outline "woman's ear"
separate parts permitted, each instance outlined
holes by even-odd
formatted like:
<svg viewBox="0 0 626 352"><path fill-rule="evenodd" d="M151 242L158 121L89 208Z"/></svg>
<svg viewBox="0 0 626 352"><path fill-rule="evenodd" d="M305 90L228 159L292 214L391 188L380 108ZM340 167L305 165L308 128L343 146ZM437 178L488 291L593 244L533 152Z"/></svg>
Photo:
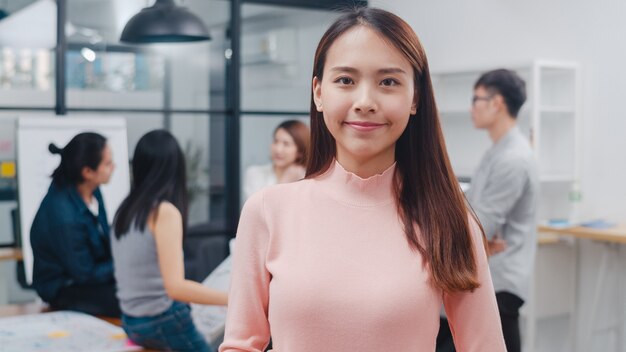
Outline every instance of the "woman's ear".
<svg viewBox="0 0 626 352"><path fill-rule="evenodd" d="M81 170L81 174L83 181L91 181L94 177L96 172L87 166L84 166Z"/></svg>
<svg viewBox="0 0 626 352"><path fill-rule="evenodd" d="M413 115L415 115L417 111L417 103L414 99L414 101L411 106L410 114Z"/></svg>
<svg viewBox="0 0 626 352"><path fill-rule="evenodd" d="M417 90L416 90L414 95L413 102L411 106L410 113L411 115L415 115L417 111L418 101L418 99Z"/></svg>
<svg viewBox="0 0 626 352"><path fill-rule="evenodd" d="M321 81L316 77L314 77L313 80L312 84L313 90L313 97L316 108L318 112L322 112L323 108L321 96Z"/></svg>

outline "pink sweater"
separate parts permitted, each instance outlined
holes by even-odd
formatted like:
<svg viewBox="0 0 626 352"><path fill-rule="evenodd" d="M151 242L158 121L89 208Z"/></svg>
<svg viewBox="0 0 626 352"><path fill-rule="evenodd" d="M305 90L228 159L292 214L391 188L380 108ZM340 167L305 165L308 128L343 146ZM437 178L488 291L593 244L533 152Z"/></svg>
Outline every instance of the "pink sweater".
<svg viewBox="0 0 626 352"><path fill-rule="evenodd" d="M421 255L409 247L394 203L392 184L395 165L379 175L364 180L348 172L335 162L329 171L317 178L269 187L252 196L244 206L237 234L225 337L219 351L263 351L271 337L276 352L339 351L376 351L411 352L434 351L441 306L445 305L458 351L500 352L505 350L495 297L481 236L475 225L473 234L481 286L472 293L446 294L431 285L429 271L424 267Z"/></svg>

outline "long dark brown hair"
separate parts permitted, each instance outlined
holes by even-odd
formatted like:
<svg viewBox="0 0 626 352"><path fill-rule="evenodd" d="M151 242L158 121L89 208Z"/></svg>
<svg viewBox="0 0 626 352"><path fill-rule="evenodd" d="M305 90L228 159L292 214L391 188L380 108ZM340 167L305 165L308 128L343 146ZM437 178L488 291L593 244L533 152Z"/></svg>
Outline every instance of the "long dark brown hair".
<svg viewBox="0 0 626 352"><path fill-rule="evenodd" d="M476 254L474 253L469 214L478 223L476 217L466 204L448 158L434 97L426 55L417 36L408 24L396 15L380 9L370 8L357 8L343 15L325 32L318 45L314 59L313 74L321 83L327 52L337 38L353 27L362 25L372 29L401 52L411 65L414 72L415 98L417 102L417 113L410 117L408 125L395 144L396 168L394 186L397 207L404 224L407 239L411 247L419 251L429 267L434 285L447 292L471 291L480 286L477 276ZM307 178L318 176L328 169L336 155L336 143L324 122L323 113L317 111L312 92L310 109L311 125L311 152L307 168Z"/></svg>

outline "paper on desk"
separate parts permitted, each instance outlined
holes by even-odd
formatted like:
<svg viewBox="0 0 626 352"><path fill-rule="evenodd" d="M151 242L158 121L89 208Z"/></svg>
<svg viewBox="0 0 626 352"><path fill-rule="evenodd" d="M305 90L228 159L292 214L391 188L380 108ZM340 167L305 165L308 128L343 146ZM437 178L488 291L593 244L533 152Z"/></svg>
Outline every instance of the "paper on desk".
<svg viewBox="0 0 626 352"><path fill-rule="evenodd" d="M20 352L29 351L33 352L68 351L113 352L141 350L141 347L129 345L123 329L92 316L83 313L67 311L54 312L10 317L0 319L0 352Z"/></svg>
<svg viewBox="0 0 626 352"><path fill-rule="evenodd" d="M596 220L592 220L585 222L581 223L581 226L596 229L607 229L612 228L616 226L616 224L605 220L603 219L594 219Z"/></svg>

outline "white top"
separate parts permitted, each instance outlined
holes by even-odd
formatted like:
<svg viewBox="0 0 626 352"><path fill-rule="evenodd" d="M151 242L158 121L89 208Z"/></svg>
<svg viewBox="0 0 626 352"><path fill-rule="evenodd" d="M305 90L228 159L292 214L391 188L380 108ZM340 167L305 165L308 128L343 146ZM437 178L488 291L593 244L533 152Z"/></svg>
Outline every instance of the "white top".
<svg viewBox="0 0 626 352"><path fill-rule="evenodd" d="M274 173L272 164L258 165L253 165L247 168L246 171L244 181L244 191L245 199L247 199L253 194L265 187L277 184L277 179L275 173Z"/></svg>
<svg viewBox="0 0 626 352"><path fill-rule="evenodd" d="M99 213L99 205L98 201L95 196L92 196L89 204L87 204L87 206L91 213L96 217L98 217Z"/></svg>

